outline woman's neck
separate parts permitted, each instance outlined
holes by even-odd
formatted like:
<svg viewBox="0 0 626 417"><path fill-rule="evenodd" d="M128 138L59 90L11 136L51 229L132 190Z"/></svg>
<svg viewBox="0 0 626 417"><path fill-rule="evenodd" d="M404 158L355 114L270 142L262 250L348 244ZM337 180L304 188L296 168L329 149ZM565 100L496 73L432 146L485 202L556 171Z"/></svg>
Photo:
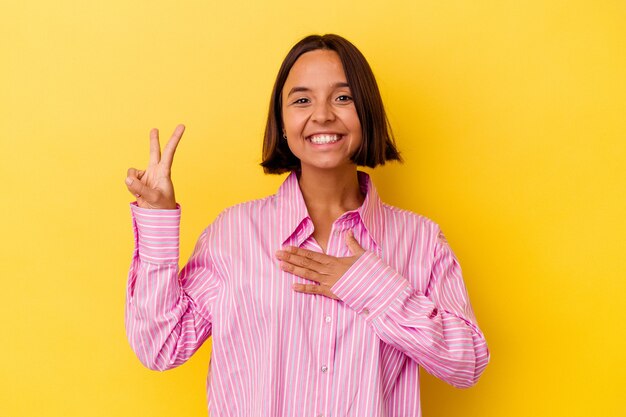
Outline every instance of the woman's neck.
<svg viewBox="0 0 626 417"><path fill-rule="evenodd" d="M326 215L335 214L332 216L336 218L347 211L354 210L361 206L365 196L361 193L356 166L351 165L341 169L331 170L318 170L303 168L298 177L301 191L308 210L313 219L323 212Z"/></svg>

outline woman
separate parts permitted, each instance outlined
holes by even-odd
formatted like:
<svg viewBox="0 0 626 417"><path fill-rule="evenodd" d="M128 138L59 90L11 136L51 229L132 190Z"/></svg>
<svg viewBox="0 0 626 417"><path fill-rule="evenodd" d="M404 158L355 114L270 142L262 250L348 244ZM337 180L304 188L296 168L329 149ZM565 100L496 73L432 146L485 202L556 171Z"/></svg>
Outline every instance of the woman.
<svg viewBox="0 0 626 417"><path fill-rule="evenodd" d="M126 317L128 340L141 361L149 368L163 370L183 364L211 334L214 338L208 386L210 416L420 416L419 366L457 387L473 386L487 364L490 355L471 308L457 261L436 224L423 217L383 204L367 174L357 171L358 164L372 167L400 158L392 139L375 79L364 57L350 42L336 35L308 36L293 47L281 66L272 95L264 143L262 165L267 173L291 172L276 195L230 207L203 232L187 265L178 273L178 227L180 215L169 174L174 154L185 127L179 125L160 156L157 130L151 132L150 166L144 171L128 170L127 187L138 198L132 209L135 225L136 249L129 277Z"/></svg>

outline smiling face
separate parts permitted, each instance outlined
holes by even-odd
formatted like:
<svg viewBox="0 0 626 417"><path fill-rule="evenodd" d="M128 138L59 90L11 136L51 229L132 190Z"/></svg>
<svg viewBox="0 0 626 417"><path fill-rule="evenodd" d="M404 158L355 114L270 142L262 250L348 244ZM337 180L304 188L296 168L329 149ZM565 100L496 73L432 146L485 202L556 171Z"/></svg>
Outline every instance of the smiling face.
<svg viewBox="0 0 626 417"><path fill-rule="evenodd" d="M354 166L351 158L361 145L362 139L361 126L340 58L335 51L321 49L305 53L299 57L292 67L282 90L282 109L283 131L287 138L288 145L293 154L300 160L303 172L312 169L334 169Z"/></svg>

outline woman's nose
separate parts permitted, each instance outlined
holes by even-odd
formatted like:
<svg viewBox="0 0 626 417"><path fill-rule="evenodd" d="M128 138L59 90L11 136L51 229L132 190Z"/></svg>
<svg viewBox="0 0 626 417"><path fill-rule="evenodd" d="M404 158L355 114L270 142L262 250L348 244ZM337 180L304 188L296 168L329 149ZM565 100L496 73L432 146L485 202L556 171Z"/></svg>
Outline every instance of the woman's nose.
<svg viewBox="0 0 626 417"><path fill-rule="evenodd" d="M333 109L330 103L323 101L324 102L319 102L315 104L313 108L313 112L311 118L312 120L317 122L322 123L334 120L335 116Z"/></svg>

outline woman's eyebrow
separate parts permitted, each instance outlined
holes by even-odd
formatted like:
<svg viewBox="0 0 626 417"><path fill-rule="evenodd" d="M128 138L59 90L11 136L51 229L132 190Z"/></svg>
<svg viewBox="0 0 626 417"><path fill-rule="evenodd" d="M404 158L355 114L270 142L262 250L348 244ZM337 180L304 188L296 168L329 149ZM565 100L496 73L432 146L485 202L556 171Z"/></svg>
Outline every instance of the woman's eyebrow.
<svg viewBox="0 0 626 417"><path fill-rule="evenodd" d="M288 97L294 93L301 92L307 92L311 91L311 89L307 87L301 86L296 86L291 89L290 90L287 96ZM338 82L332 85L333 89L348 87L349 89L349 84L346 82Z"/></svg>

